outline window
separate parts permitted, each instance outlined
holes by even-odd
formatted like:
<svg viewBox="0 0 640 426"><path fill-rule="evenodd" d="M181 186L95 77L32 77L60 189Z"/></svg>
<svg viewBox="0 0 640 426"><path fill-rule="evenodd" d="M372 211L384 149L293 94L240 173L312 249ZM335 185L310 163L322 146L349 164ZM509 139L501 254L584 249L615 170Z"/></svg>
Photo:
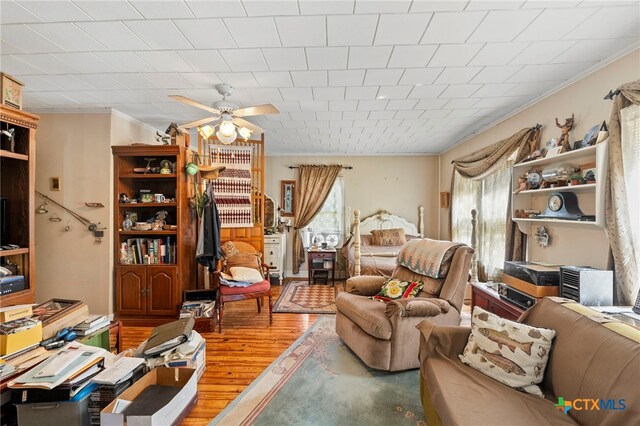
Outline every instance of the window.
<svg viewBox="0 0 640 426"><path fill-rule="evenodd" d="M343 177L338 176L323 206L320 211L309 225L302 232L303 243L306 248L312 245L312 240L315 235L321 235L326 240L329 235L334 235L338 238L337 247L342 244L344 229L344 184Z"/></svg>
<svg viewBox="0 0 640 426"><path fill-rule="evenodd" d="M511 177L511 168L514 160L513 156L495 172L482 180L473 180L464 178L455 172L452 200L452 240L471 245L471 210L475 208L478 212L477 239L478 273L481 280L497 279L502 273L506 248L506 219L509 197L509 189Z"/></svg>

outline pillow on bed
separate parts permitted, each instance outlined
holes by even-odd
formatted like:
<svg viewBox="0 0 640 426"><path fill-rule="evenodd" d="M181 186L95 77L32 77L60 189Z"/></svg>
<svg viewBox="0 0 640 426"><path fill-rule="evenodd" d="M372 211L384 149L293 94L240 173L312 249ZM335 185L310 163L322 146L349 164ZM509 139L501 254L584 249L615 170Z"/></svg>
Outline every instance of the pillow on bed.
<svg viewBox="0 0 640 426"><path fill-rule="evenodd" d="M404 229L400 228L392 228L394 229L374 230L371 231L372 237L372 245L381 246L400 246L406 243L406 238L405 234Z"/></svg>

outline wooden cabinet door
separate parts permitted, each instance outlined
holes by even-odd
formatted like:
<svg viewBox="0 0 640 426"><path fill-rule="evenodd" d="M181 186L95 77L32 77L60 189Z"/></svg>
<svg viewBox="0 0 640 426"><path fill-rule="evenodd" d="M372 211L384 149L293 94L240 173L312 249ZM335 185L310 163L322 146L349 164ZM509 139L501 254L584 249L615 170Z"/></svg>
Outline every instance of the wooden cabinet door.
<svg viewBox="0 0 640 426"><path fill-rule="evenodd" d="M146 268L143 266L118 266L116 269L116 311L118 315L146 315L147 302L147 284L146 286L147 279Z"/></svg>
<svg viewBox="0 0 640 426"><path fill-rule="evenodd" d="M149 266L147 271L148 275L147 284L148 291L147 300L147 315L178 315L178 297L176 288L177 284L176 269L174 266Z"/></svg>

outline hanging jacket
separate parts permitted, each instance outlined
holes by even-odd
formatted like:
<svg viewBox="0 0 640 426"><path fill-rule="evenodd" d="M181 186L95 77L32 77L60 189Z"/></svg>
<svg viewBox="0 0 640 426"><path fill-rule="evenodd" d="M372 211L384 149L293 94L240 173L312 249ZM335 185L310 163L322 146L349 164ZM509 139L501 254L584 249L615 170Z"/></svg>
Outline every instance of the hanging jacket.
<svg viewBox="0 0 640 426"><path fill-rule="evenodd" d="M221 225L212 184L209 180L205 193L206 199L206 203L203 209L200 225L198 242L196 250L196 261L201 264L209 268L210 273L215 270L218 260L221 259L220 240L220 229Z"/></svg>

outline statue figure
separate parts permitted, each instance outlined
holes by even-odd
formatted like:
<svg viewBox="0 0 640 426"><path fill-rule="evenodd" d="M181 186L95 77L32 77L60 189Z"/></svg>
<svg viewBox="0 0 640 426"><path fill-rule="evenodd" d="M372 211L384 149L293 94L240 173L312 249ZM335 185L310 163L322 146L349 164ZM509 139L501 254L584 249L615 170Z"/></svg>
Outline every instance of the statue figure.
<svg viewBox="0 0 640 426"><path fill-rule="evenodd" d="M571 150L569 139L569 131L573 128L574 122L574 116L573 112L571 117L566 119L564 124L561 125L558 120L558 118L555 119L557 127L561 129L561 135L558 142L558 146L563 146L563 153Z"/></svg>

